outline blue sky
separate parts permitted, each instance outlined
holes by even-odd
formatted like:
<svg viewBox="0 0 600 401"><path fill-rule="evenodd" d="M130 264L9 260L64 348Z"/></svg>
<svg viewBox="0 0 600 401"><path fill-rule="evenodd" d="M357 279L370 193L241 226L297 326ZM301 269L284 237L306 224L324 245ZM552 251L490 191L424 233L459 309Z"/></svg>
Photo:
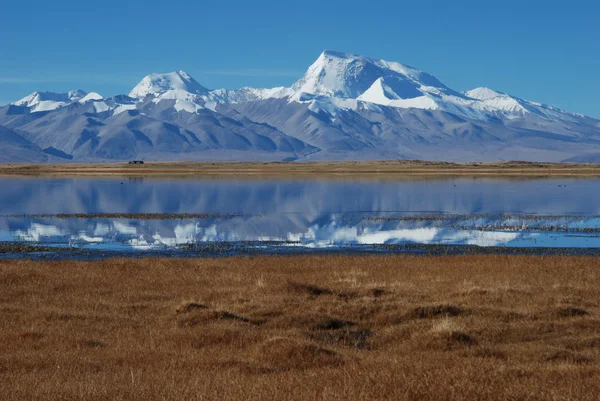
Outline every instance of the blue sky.
<svg viewBox="0 0 600 401"><path fill-rule="evenodd" d="M528 99L558 106L600 118L600 25L598 21L600 6L591 1L489 1L485 0L395 1L237 1L206 2L202 1L107 0L94 2L65 0L59 2L30 0L3 3L0 33L3 40L0 49L0 105L16 100L35 90L65 91L76 88L99 92L105 96L128 92L147 73L183 69L209 88L234 88L246 85L264 87L291 85L324 49L355 53L408 64L433 74L453 89L464 90L484 85Z"/></svg>

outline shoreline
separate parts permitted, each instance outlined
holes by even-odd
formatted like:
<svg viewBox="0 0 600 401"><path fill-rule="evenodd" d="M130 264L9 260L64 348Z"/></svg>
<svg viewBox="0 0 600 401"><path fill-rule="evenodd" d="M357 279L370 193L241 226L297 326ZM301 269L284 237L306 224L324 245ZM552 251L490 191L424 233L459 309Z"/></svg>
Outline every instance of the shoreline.
<svg viewBox="0 0 600 401"><path fill-rule="evenodd" d="M520 256L541 257L583 257L595 259L600 257L600 248L546 247L514 247L494 246L482 247L474 245L420 244L382 244L343 246L331 248L315 249L285 241L240 241L238 242L218 242L194 244L182 244L170 249L151 249L145 250L123 249L99 249L49 245L41 243L11 242L0 242L0 260L29 261L34 262L45 261L52 262L63 261L68 262L85 261L96 262L122 259L139 260L179 260L245 258L298 258L313 257L318 258L331 257L335 258L344 257L354 258L379 257L408 257L423 258L493 256L516 257Z"/></svg>
<svg viewBox="0 0 600 401"><path fill-rule="evenodd" d="M483 177L528 178L563 177L567 178L600 177L600 164L549 163L523 162L455 163L415 161L378 161L304 162L147 162L143 164L130 165L126 163L86 164L0 164L0 176L45 177L43 176L76 177L82 176L119 177L238 178L335 178L420 179L450 177Z"/></svg>

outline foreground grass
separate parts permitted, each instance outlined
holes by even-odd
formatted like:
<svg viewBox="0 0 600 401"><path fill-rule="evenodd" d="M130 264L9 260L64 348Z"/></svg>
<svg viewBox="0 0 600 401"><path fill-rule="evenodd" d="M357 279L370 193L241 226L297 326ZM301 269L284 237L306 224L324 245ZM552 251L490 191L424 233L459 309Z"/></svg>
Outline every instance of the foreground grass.
<svg viewBox="0 0 600 401"><path fill-rule="evenodd" d="M468 400L597 400L600 393L600 272L598 259L579 257L489 256L446 257L370 256L304 256L176 260L124 259L95 262L60 262L0 261L0 393L3 400Z"/></svg>
<svg viewBox="0 0 600 401"><path fill-rule="evenodd" d="M406 160L394 161L359 161L307 162L149 162L142 165L131 165L127 163L73 164L0 164L0 175L35 176L113 176L117 177L130 176L173 177L238 178L296 178L300 177L314 179L338 177L355 177L365 179L418 179L451 176L524 178L539 177L600 177L600 164L516 162L456 163Z"/></svg>

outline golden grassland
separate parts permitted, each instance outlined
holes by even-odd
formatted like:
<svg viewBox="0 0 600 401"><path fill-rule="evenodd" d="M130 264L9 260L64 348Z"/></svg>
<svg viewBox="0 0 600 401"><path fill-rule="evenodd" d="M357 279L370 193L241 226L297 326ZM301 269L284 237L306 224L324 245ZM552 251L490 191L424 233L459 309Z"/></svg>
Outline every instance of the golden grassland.
<svg viewBox="0 0 600 401"><path fill-rule="evenodd" d="M143 164L130 165L125 163L87 164L0 164L0 175L41 176L143 176L166 177L212 177L216 178L237 177L270 177L277 178L302 177L306 178L337 177L394 178L392 179L454 176L538 177L557 176L564 177L581 177L600 176L600 164L510 162L492 163L458 163L409 161L319 162L149 162Z"/></svg>
<svg viewBox="0 0 600 401"><path fill-rule="evenodd" d="M392 256L319 256L194 259L118 259L95 262L71 261L0 261L0 399L5 400L500 400L598 400L600 390L600 260L587 257L518 256L465 256L443 257Z"/></svg>

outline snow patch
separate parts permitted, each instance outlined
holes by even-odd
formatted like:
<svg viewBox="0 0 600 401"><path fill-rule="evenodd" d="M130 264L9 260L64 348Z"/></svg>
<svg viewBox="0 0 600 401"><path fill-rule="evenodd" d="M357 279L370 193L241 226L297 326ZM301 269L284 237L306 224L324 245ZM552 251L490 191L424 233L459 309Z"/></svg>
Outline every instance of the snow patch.
<svg viewBox="0 0 600 401"><path fill-rule="evenodd" d="M117 106L113 111L113 115L117 115L121 113L125 112L129 110L134 110L138 107L134 104L124 104Z"/></svg>
<svg viewBox="0 0 600 401"><path fill-rule="evenodd" d="M99 94L95 92L90 92L79 100L78 102L83 104L89 101L92 101L103 100L103 97Z"/></svg>

